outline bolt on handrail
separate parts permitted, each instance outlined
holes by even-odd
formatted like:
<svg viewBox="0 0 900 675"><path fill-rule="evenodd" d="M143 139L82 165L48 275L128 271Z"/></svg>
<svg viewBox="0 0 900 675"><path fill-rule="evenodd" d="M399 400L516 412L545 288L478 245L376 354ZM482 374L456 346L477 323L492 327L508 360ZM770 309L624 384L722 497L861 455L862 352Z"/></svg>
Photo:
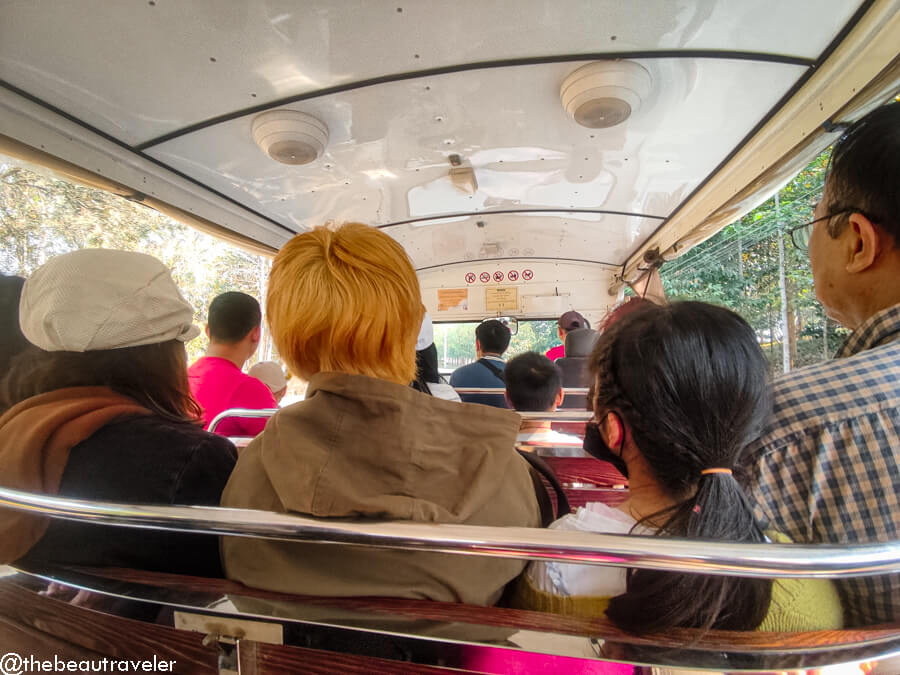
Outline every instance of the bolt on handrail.
<svg viewBox="0 0 900 675"><path fill-rule="evenodd" d="M296 515L253 510L195 506L157 506L76 500L0 488L0 506L28 513L97 524L185 532L248 537L310 543L339 544L508 558L576 563L746 577L817 577L840 578L880 575L900 572L900 542L858 545L743 544L648 536L592 533L512 527L494 527L394 521L376 523L333 519L318 519Z"/></svg>

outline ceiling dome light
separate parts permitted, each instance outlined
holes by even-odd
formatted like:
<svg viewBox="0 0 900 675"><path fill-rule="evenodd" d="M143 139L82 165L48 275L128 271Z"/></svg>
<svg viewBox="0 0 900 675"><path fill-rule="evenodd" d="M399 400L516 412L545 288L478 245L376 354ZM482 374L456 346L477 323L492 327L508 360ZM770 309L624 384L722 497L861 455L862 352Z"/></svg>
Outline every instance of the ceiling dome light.
<svg viewBox="0 0 900 675"><path fill-rule="evenodd" d="M290 165L301 165L308 164L318 159L323 153L328 141L328 127L318 119L306 113L285 109L279 109L262 113L254 118L252 124L252 134L254 142L261 148L264 153L277 162Z"/></svg>
<svg viewBox="0 0 900 675"><path fill-rule="evenodd" d="M560 98L567 113L580 125L590 128L607 128L622 123L638 110L642 102L650 93L652 81L650 75L646 69L634 62L620 60L593 62L580 67L567 76L560 89Z"/></svg>

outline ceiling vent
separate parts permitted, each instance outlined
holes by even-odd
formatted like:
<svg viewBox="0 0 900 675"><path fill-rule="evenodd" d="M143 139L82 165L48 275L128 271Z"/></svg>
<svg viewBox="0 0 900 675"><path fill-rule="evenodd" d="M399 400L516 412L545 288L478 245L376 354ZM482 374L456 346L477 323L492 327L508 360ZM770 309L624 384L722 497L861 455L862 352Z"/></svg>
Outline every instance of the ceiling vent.
<svg viewBox="0 0 900 675"><path fill-rule="evenodd" d="M315 161L323 154L328 141L328 127L318 119L308 114L294 110L280 109L265 112L255 117L252 124L252 134L254 142L273 160L287 165L304 165Z"/></svg>
<svg viewBox="0 0 900 675"><path fill-rule="evenodd" d="M625 121L635 112L650 93L652 81L647 69L631 61L601 61L587 64L573 71L564 81L559 92L562 104L568 114L580 125L594 129L612 127Z"/></svg>

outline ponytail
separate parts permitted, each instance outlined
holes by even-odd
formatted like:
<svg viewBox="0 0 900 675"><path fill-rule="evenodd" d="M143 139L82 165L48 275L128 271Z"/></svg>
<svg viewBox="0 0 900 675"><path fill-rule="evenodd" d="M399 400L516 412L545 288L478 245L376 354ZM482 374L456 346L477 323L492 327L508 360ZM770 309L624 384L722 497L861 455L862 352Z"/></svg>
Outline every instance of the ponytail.
<svg viewBox="0 0 900 675"><path fill-rule="evenodd" d="M627 591L610 601L606 615L621 628L634 632L662 632L674 627L733 630L754 630L761 624L767 614L771 599L772 581L764 579L677 573L629 569L627 577ZM716 541L763 543L766 539L740 486L730 473L701 475L695 496L666 511L651 515L640 522L644 523L669 514L668 521L657 531L657 535Z"/></svg>
<svg viewBox="0 0 900 675"><path fill-rule="evenodd" d="M596 387L595 415L618 411L629 429L635 447L646 462L649 472L674 505L639 522L653 526L660 536L686 537L702 541L745 542L758 543L766 540L743 491L731 472L743 447L759 435L771 409L767 363L752 329L737 315L723 308L691 301L659 306L644 304L607 328L597 342L590 364ZM626 592L611 600L606 613L619 627L635 632L662 631L675 627L747 630L757 628L766 616L771 598L771 580L629 569Z"/></svg>

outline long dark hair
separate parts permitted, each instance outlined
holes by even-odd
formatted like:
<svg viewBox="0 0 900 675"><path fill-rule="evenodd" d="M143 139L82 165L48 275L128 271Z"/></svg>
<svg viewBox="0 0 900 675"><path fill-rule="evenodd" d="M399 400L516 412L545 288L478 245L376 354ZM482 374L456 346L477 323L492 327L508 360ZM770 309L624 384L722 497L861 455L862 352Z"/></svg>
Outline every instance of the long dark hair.
<svg viewBox="0 0 900 675"><path fill-rule="evenodd" d="M437 350L434 343L422 350L416 352L417 377L411 386L419 391L426 393L431 393L427 383L443 383L444 381L439 372L438 367L438 359Z"/></svg>
<svg viewBox="0 0 900 675"><path fill-rule="evenodd" d="M201 409L190 393L187 377L187 359L183 342L172 340L162 343L117 349L82 352L48 352L32 347L15 357L9 372L0 385L0 410L6 409L30 397L64 388L83 386L105 386L134 400L154 413L171 421L195 422L201 417Z"/></svg>
<svg viewBox="0 0 900 675"><path fill-rule="evenodd" d="M759 435L770 409L767 364L751 327L730 310L699 302L682 302L661 306L646 303L606 329L591 356L591 369L596 382L595 412L599 418L611 411L620 415L630 429L634 443L662 488L677 504L642 521L654 524L659 535L736 542L765 542L765 537L738 482L728 473L700 474L706 468L732 469L745 445ZM771 580L634 570L628 570L627 592L611 600L606 614L620 627L635 632L663 631L673 627L718 628L732 630L754 630L765 618L771 599Z"/></svg>

